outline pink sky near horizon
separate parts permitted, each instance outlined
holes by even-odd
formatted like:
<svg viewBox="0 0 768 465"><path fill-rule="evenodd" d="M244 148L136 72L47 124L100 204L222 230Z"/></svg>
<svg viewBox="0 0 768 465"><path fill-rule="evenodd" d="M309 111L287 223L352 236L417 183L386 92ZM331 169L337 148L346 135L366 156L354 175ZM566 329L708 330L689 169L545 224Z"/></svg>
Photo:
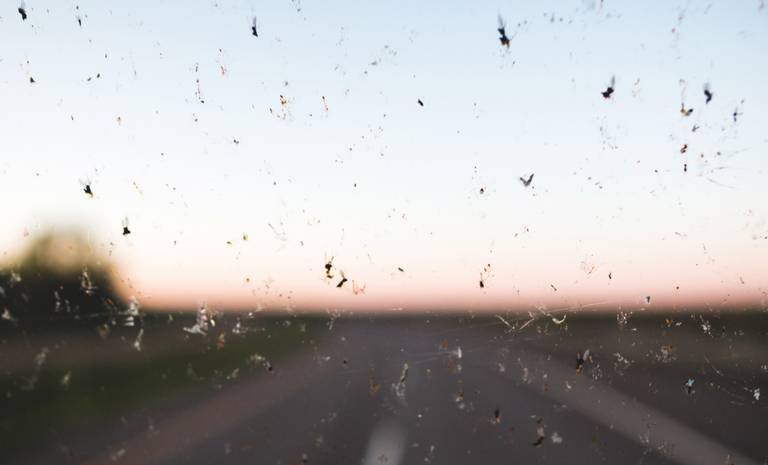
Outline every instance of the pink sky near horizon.
<svg viewBox="0 0 768 465"><path fill-rule="evenodd" d="M519 262L515 265L499 257L489 258L490 272L483 271L487 263L402 263L402 272L394 265L348 262L348 267L340 266L349 281L341 288L336 287L340 279L338 258L334 259L333 280L324 277L324 257L318 257L312 264L307 257L303 267L292 268L288 266L270 268L270 260L249 268L236 260L213 266L157 268L153 271L142 268L133 273L127 268L117 274L124 296L136 296L146 307L197 308L203 303L222 309L246 310L345 311L386 311L394 309L408 311L525 311L540 308L577 308L585 305L604 310L628 309L747 308L765 308L768 292L764 262L740 258L708 262L704 253L697 262L671 256L640 261L622 260L592 261L586 259L569 261L535 260ZM646 304L646 296L651 296L651 305ZM479 286L482 271L484 286Z"/></svg>

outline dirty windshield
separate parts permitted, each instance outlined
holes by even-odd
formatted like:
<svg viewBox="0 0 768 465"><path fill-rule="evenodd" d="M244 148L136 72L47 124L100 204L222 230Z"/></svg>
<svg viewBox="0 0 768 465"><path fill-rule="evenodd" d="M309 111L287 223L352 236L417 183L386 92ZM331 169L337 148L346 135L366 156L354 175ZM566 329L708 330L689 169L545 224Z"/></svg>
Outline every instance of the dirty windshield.
<svg viewBox="0 0 768 465"><path fill-rule="evenodd" d="M10 464L364 464L597 464L758 465L768 463L768 11L764 0L722 1L515 0L479 1L140 0L117 2L86 0L2 0L0 19L0 462Z"/></svg>

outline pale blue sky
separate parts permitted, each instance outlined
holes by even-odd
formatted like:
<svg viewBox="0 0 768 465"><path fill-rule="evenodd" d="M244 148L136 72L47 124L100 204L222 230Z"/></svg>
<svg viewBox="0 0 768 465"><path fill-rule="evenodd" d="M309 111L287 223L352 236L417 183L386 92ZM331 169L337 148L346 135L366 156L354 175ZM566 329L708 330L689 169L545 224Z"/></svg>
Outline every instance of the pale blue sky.
<svg viewBox="0 0 768 465"><path fill-rule="evenodd" d="M243 298L243 278L251 277L248 306L279 291L333 305L366 306L365 297L342 294L322 280L323 257L333 255L341 269L367 283L370 305L409 306L409 296L437 298L446 287L463 299L529 300L549 302L549 282L556 282L568 302L612 285L621 299L674 289L673 279L658 270L661 262L686 277L688 289L715 288L724 297L746 275L751 297L767 290L768 241L753 239L768 235L766 166L768 91L768 10L758 2L301 2L260 2L26 2L29 19L22 23L15 3L6 2L0 20L0 188L5 202L0 247L8 256L32 234L51 224L80 223L104 251L112 252L139 295L160 301L164 290L194 289L193 300ZM499 12L505 19L512 46L502 49L495 29ZM482 292L476 286L484 263L494 264L493 278ZM84 196L77 180L90 175L96 198ZM617 91L609 102L599 95L615 74ZM608 270L618 270L632 282L603 282ZM122 238L120 220L127 215L134 234ZM703 83L711 83L714 101L704 106ZM534 172L533 189L525 189L516 179ZM598 267L601 282L583 271L585 261ZM258 16L259 38L250 35L251 16ZM682 98L694 114L686 118L678 113ZM407 280L392 271L399 265L407 269ZM730 115L738 107L741 114L736 124ZM282 114L280 94L289 101Z"/></svg>

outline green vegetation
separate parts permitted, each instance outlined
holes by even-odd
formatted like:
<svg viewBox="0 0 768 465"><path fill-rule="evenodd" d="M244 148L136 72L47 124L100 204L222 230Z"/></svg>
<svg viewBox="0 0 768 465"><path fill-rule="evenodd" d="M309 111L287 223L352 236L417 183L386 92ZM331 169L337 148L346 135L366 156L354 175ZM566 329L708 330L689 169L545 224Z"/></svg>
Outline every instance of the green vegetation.
<svg viewBox="0 0 768 465"><path fill-rule="evenodd" d="M136 304L122 302L111 280L111 266L79 233L59 230L31 240L29 247L15 259L0 265L0 412L0 430L5 458L55 440L72 429L96 429L106 422L134 416L146 416L148 424L167 407L189 404L244 377L271 376L279 371L281 359L295 351L310 350L316 339L327 332L320 319L289 317L280 318L229 314L210 314L199 331L188 331L200 323L196 309L173 314L143 313Z"/></svg>
<svg viewBox="0 0 768 465"><path fill-rule="evenodd" d="M170 324L166 315L145 315L141 352L134 347L138 328L116 330L104 341L95 333L72 332L58 334L59 348L48 347L47 360L37 370L33 353L43 351L42 345L30 351L26 370L1 374L0 383L4 415L0 418L0 431L9 452L27 449L38 442L46 442L49 430L61 433L73 428L92 427L106 420L119 418L124 415L145 414L150 420L155 412L162 413L164 405L183 405L246 377L273 375L279 371L281 360L291 352L310 349L319 335L328 331L319 319L293 318L251 320L250 332L242 335L232 333L236 316L221 319L222 331L205 335L187 334L183 329L193 323L188 315L178 315ZM93 352L110 351L116 360L67 360L67 345L75 342L92 344Z"/></svg>

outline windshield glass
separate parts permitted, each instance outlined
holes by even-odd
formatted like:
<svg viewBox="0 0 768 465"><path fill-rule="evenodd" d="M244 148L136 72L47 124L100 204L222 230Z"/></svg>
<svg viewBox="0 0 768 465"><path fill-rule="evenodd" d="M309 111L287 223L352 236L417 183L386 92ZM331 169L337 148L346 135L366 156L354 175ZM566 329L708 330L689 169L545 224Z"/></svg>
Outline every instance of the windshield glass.
<svg viewBox="0 0 768 465"><path fill-rule="evenodd" d="M599 0L470 2L144 1L127 2L12 0L0 9L0 380L0 447L5 463L236 464L590 463L766 464L765 392L768 386L768 207L766 112L768 108L768 10L762 0L714 3L694 1L615 2Z"/></svg>

